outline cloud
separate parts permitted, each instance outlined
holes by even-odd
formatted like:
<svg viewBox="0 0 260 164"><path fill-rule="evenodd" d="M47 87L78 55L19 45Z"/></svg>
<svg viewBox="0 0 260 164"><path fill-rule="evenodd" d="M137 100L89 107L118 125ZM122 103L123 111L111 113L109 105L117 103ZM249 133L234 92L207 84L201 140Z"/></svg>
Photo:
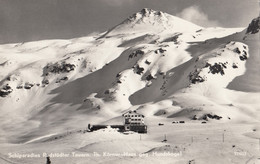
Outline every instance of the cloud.
<svg viewBox="0 0 260 164"><path fill-rule="evenodd" d="M132 5L134 1L135 0L101 0L101 2L103 2L108 5L111 6L119 7L125 5Z"/></svg>
<svg viewBox="0 0 260 164"><path fill-rule="evenodd" d="M209 21L208 15L201 11L201 9L197 6L190 6L190 7L183 9L179 14L178 12L177 16L182 18L186 20L201 26L206 27L213 27L220 26L220 23L218 21L210 20Z"/></svg>

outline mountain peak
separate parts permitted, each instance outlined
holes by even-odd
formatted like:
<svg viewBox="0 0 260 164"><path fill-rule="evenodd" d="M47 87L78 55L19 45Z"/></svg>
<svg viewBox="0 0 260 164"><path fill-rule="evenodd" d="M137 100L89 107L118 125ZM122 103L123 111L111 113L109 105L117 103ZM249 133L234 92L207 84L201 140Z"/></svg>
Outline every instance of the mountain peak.
<svg viewBox="0 0 260 164"><path fill-rule="evenodd" d="M168 19L165 16L166 13L162 12L163 11L158 11L148 8L143 8L142 10L136 13L131 16L125 21L123 22L129 22L127 23L132 22L137 20L141 20L149 18L158 18L162 19L160 18Z"/></svg>
<svg viewBox="0 0 260 164"><path fill-rule="evenodd" d="M122 22L111 29L104 35L102 37L109 35L115 35L120 34L144 32L148 33L152 33L169 32L171 33L176 32L191 31L195 31L202 28L202 27L196 25L190 22L186 21L182 19L169 14L161 11L157 11L149 8L143 8L142 10L136 13L135 13ZM184 27L190 27L188 28L182 28Z"/></svg>
<svg viewBox="0 0 260 164"><path fill-rule="evenodd" d="M254 34L259 32L260 30L260 16L252 20L247 29L247 32L246 33Z"/></svg>
<svg viewBox="0 0 260 164"><path fill-rule="evenodd" d="M163 15L163 12L159 11L156 11L152 9L148 8L144 8L138 13L140 13L144 16L148 16L151 15L151 14L160 16Z"/></svg>

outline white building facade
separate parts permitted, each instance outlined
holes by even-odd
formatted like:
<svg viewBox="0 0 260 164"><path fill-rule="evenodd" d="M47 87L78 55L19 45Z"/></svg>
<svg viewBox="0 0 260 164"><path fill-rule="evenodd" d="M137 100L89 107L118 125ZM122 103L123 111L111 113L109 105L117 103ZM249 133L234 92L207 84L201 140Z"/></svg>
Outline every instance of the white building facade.
<svg viewBox="0 0 260 164"><path fill-rule="evenodd" d="M133 131L142 133L146 133L147 131L147 127L144 122L144 115L141 114L136 112L137 111L129 111L127 112L122 115L124 120L125 131Z"/></svg>

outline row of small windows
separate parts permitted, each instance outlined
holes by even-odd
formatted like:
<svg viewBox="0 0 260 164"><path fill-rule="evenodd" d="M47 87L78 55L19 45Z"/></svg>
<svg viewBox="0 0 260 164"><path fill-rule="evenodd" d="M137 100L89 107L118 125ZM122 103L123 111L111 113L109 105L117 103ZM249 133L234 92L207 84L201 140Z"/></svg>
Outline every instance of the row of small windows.
<svg viewBox="0 0 260 164"><path fill-rule="evenodd" d="M141 121L141 119L130 119L133 121Z"/></svg>
<svg viewBox="0 0 260 164"><path fill-rule="evenodd" d="M142 117L142 115L126 115L126 117Z"/></svg>
<svg viewBox="0 0 260 164"><path fill-rule="evenodd" d="M130 123L133 124L141 125L141 123Z"/></svg>
<svg viewBox="0 0 260 164"><path fill-rule="evenodd" d="M145 125L143 123L137 122L132 122L134 123L125 124L128 125Z"/></svg>

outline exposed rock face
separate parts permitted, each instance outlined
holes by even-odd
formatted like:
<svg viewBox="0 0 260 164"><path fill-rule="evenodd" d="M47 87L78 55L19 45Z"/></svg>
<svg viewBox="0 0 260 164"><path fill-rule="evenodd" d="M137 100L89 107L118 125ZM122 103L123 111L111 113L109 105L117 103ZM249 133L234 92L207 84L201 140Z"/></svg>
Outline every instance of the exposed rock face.
<svg viewBox="0 0 260 164"><path fill-rule="evenodd" d="M202 119L204 120L208 120L208 118L213 119L219 120L223 118L222 117L214 114L206 114L204 115L203 115Z"/></svg>
<svg viewBox="0 0 260 164"><path fill-rule="evenodd" d="M228 68L226 67L226 63L223 63L219 62L221 63L216 63L213 65L212 65L209 63L207 63L205 67L209 67L209 69L212 74L216 74L221 73L219 74L224 75L225 74L224 69Z"/></svg>
<svg viewBox="0 0 260 164"><path fill-rule="evenodd" d="M160 11L155 11L151 9L147 8L142 9L140 12L139 12L135 14L134 14L128 18L128 21L135 21L133 20L138 19L138 14L142 15L141 16L141 18L146 17L152 17L156 16L159 17L163 17L164 15L164 13Z"/></svg>
<svg viewBox="0 0 260 164"><path fill-rule="evenodd" d="M138 65L137 64L134 68L134 72L140 75L143 74L144 68L143 68Z"/></svg>
<svg viewBox="0 0 260 164"><path fill-rule="evenodd" d="M200 83L205 81L205 77L202 77L199 75L201 70L197 69L195 71L190 73L189 75L189 79L192 84Z"/></svg>
<svg viewBox="0 0 260 164"><path fill-rule="evenodd" d="M144 55L144 51L141 50L137 50L135 51L129 55L128 60L134 58L132 57L137 57L138 55L142 55L140 56Z"/></svg>
<svg viewBox="0 0 260 164"><path fill-rule="evenodd" d="M59 79L56 80L56 83L60 83L61 82L69 80L68 79L68 77L64 76L66 77L63 77Z"/></svg>
<svg viewBox="0 0 260 164"><path fill-rule="evenodd" d="M161 53L163 53L167 50L165 50L161 48L155 51L156 54Z"/></svg>
<svg viewBox="0 0 260 164"><path fill-rule="evenodd" d="M42 84L47 85L49 84L49 80L44 80L43 79Z"/></svg>
<svg viewBox="0 0 260 164"><path fill-rule="evenodd" d="M150 73L146 78L147 81L149 81L153 79L155 79Z"/></svg>
<svg viewBox="0 0 260 164"><path fill-rule="evenodd" d="M259 32L260 28L260 17L253 19L251 23L249 25L247 29L247 32L246 33L254 34Z"/></svg>
<svg viewBox="0 0 260 164"><path fill-rule="evenodd" d="M0 91L0 95L1 97L5 97L10 94L13 90L8 84L4 86Z"/></svg>
<svg viewBox="0 0 260 164"><path fill-rule="evenodd" d="M161 11L154 11L153 9L147 8L143 8L141 11L142 14L145 15L153 13L155 15L159 15L160 16L164 13Z"/></svg>
<svg viewBox="0 0 260 164"><path fill-rule="evenodd" d="M71 64L64 62L61 63L49 64L46 66L45 66L43 71L45 76L48 76L49 73L55 73L53 74L57 73L59 74L60 73L67 73L74 70L75 66L74 64Z"/></svg>
<svg viewBox="0 0 260 164"><path fill-rule="evenodd" d="M30 89L35 85L28 82L26 82L24 86L25 89Z"/></svg>

